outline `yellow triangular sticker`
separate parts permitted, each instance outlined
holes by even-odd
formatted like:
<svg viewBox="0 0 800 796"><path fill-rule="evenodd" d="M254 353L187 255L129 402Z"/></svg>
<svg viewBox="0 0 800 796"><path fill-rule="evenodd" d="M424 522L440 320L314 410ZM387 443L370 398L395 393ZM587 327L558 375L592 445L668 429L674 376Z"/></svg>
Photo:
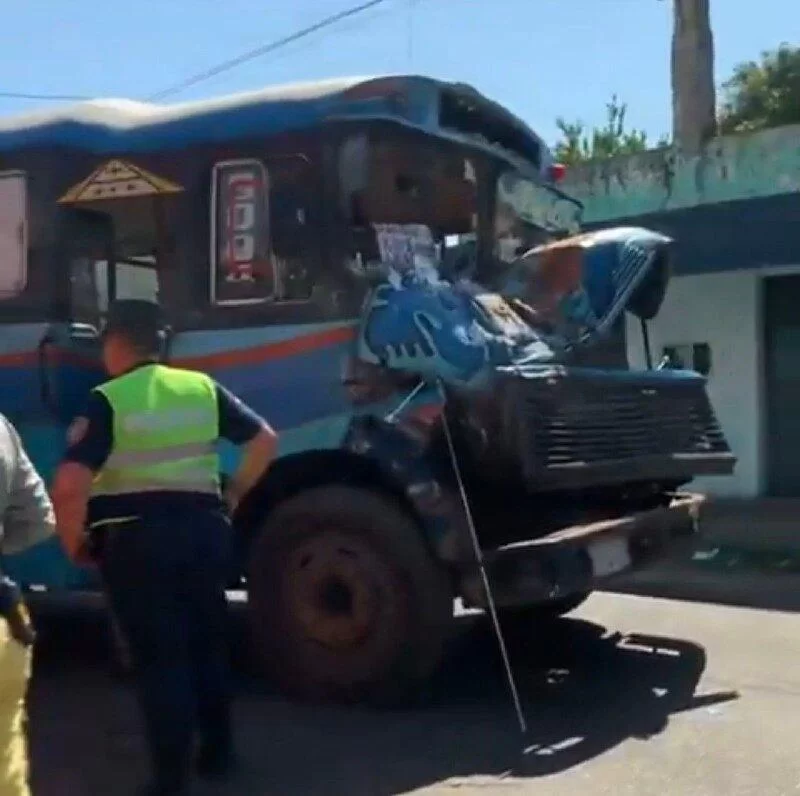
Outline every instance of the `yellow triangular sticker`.
<svg viewBox="0 0 800 796"><path fill-rule="evenodd" d="M181 192L183 188L165 179L156 176L130 163L115 159L99 167L86 179L69 189L57 202L65 204L161 195Z"/></svg>

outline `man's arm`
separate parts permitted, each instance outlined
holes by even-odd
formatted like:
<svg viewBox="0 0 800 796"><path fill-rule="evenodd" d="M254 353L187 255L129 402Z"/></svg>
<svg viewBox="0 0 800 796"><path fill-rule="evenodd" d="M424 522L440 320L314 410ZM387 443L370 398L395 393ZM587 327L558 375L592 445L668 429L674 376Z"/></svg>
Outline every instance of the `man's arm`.
<svg viewBox="0 0 800 796"><path fill-rule="evenodd" d="M277 435L266 421L222 386L217 385L220 437L244 448L240 465L226 486L224 498L231 512L235 510L242 499L252 488L266 471L275 457L277 450Z"/></svg>
<svg viewBox="0 0 800 796"><path fill-rule="evenodd" d="M111 451L113 436L113 417L111 408L106 399L99 393L92 393L85 412L74 420L68 431L68 448L56 472L52 492L59 537L68 555L75 561L81 561L86 549L86 526L87 507L95 474L102 468Z"/></svg>
<svg viewBox="0 0 800 796"><path fill-rule="evenodd" d="M1 524L4 530L2 548L4 554L14 554L49 538L55 531L55 518L52 505L43 480L28 457L21 440L13 425L0 415L2 424L3 444L8 446L8 459L14 466L8 480L9 488L4 515Z"/></svg>

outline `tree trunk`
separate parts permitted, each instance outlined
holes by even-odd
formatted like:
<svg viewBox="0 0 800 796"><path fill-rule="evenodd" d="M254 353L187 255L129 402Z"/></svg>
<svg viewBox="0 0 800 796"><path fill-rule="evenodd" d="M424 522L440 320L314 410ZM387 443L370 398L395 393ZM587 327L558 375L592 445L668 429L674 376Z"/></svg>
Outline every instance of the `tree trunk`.
<svg viewBox="0 0 800 796"><path fill-rule="evenodd" d="M673 136L675 144L684 152L691 154L698 153L703 144L716 133L716 104L714 78L714 47L710 19L709 0L674 0L671 74L672 78Z"/></svg>

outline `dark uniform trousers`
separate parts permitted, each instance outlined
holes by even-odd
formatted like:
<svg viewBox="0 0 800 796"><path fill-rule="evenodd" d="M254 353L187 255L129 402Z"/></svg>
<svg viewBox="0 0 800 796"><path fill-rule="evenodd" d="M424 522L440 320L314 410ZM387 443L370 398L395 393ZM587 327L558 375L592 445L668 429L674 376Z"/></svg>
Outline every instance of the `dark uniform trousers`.
<svg viewBox="0 0 800 796"><path fill-rule="evenodd" d="M129 642L136 669L150 752L157 777L165 784L180 787L185 779L197 729L202 745L223 755L231 751L231 730L227 608L224 589L231 570L232 533L228 518L220 511L187 510L184 505L174 510L108 526L102 544L101 569L111 605Z"/></svg>

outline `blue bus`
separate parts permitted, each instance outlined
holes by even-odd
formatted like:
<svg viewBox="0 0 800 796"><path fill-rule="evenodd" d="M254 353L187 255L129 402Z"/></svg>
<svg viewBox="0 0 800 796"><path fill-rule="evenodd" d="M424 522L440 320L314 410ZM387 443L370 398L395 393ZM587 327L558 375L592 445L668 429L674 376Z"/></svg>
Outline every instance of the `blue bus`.
<svg viewBox="0 0 800 796"><path fill-rule="evenodd" d="M735 462L710 405L702 375L670 369L631 370L623 332L626 312L646 321L658 311L668 286L671 240L641 227L580 233L581 205L558 187L564 172L542 139L518 117L468 86L417 76L387 76L287 86L170 107L115 100L88 102L0 121L0 411L15 423L38 468L49 479L65 443L65 430L103 374L98 339L109 302L136 298L159 304L166 320L164 360L208 372L260 411L280 432L280 457L236 513L240 565L232 583L247 590L256 652L287 692L332 699L379 700L406 694L437 667L451 627L453 599L486 607L477 551L481 553L499 610L539 618L568 612L608 578L668 549L673 538L693 531L702 497L679 491L697 475L731 473ZM98 589L94 574L72 567L55 540L3 562L23 585L52 591ZM235 451L220 449L224 473L235 465Z"/></svg>

